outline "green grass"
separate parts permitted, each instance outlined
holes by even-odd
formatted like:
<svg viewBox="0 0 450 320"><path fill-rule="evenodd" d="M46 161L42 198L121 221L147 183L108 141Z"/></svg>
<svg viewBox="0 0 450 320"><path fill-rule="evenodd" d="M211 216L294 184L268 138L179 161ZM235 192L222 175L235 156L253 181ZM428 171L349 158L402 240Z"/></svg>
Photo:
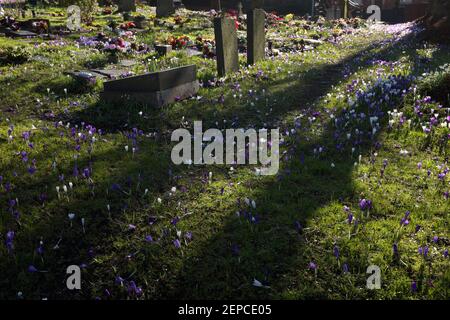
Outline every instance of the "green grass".
<svg viewBox="0 0 450 320"><path fill-rule="evenodd" d="M450 261L442 255L449 246L449 202L442 194L449 190L448 181L442 182L436 177L447 167L448 129L436 128L431 135L421 130L426 117L419 118L414 111L414 100L436 91L428 74L450 61L448 48L406 40L396 43L384 42L390 35L370 31L363 27L343 36L338 43L325 42L314 51L271 58L247 68L241 56L241 71L216 82L216 86L200 89L199 98L174 103L160 110L138 105L107 105L98 100L101 83L93 87L82 87L63 73L92 64L104 65L105 55L94 50L74 46L74 37L66 38L66 46L24 44L37 56L48 58L49 63L33 60L17 65L0 66L0 108L1 198L0 235L4 244L8 230L15 231L14 248L10 254L5 245L0 246L0 298L14 299L19 291L28 299L50 298L77 299L107 298L135 299L203 298L212 299L449 299ZM257 177L249 166L174 166L170 159L172 130L181 127L192 128L194 120L202 120L204 128L280 127L283 140L280 172L277 176ZM367 137L372 130L368 118L361 120L351 117L349 105L359 89L361 93L373 92L382 102L376 104L385 114L376 135ZM213 37L213 29L190 30L208 19L192 15L191 22L173 32L159 26L138 36L137 40L150 44L173 35ZM175 52L159 61L158 68L195 62L201 81L215 80L215 61ZM384 84L390 75L415 76L410 82L421 90L404 95L391 93L387 102L376 83L378 76ZM83 265L82 290L73 292L65 289L66 269L71 264ZM294 27L269 28L269 36L278 30L283 38L292 30L308 36L317 33L332 34L333 25L306 31L299 20ZM366 288L367 266L377 264L382 271L382 289L371 291ZM403 111L407 120L401 126L397 120L389 127L387 111ZM128 281L134 281L144 291L140 297L127 293ZM373 207L368 214L359 209L358 203L363 198L372 200ZM0 38L0 49L25 42ZM354 106L355 113L368 113L368 106L361 101ZM348 223L345 205L358 221L358 225ZM407 211L411 212L409 225L400 227L400 221ZM417 248L429 245L428 257L419 256ZM252 286L254 278L265 283L268 289ZM36 158L36 172L31 175L27 169ZM92 136L85 127L92 124L97 130ZM45 250L41 256L36 250L41 240ZM418 292L411 292L412 280L418 283ZM21 151L28 152L28 162L22 162ZM114 281L118 275L126 280L122 286ZM31 138L27 142L21 135L31 130ZM90 178L82 178L84 168L89 168ZM246 199L255 200L256 209L246 204ZM317 272L307 268L311 261L317 265ZM28 272L29 264L44 272ZM148 56L128 55L145 62ZM339 260L332 254L335 246L339 248ZM181 239L181 248L177 249L172 242ZM435 96L447 109L449 102ZM427 104L427 114L438 104ZM19 201L12 209L9 203L13 198ZM345 119L344 123L335 125L335 118ZM356 140L356 129L365 133ZM192 232L192 241L185 238L187 232ZM394 242L398 247L398 255L393 254ZM181 218L175 226L170 222L177 217ZM99 16L97 24L102 25L105 19ZM442 69L437 77L446 79ZM75 164L80 173L73 176ZM153 243L144 241L149 234ZM67 216L76 213L72 222ZM85 233L80 222L85 220Z"/></svg>

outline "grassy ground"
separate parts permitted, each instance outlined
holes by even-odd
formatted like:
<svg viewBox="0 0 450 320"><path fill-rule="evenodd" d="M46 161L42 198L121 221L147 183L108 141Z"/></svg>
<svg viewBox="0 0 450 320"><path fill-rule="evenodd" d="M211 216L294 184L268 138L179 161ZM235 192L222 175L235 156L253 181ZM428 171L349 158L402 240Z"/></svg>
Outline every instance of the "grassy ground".
<svg viewBox="0 0 450 320"><path fill-rule="evenodd" d="M269 28L268 35L286 38L293 33L330 39L313 51L275 56L247 69L241 56L241 71L224 79L215 79L215 61L176 52L154 64L160 66L197 63L200 79L212 85L201 89L198 97L157 110L138 105L106 105L98 99L101 83L88 87L81 86L63 73L80 67L106 64L105 54L94 49L76 46L77 35L53 42L0 39L0 48L23 44L34 56L22 64L7 64L0 67L0 106L2 113L0 124L0 234L3 244L0 248L0 298L15 299L19 291L26 299L52 298L77 299L90 298L155 299L159 298L352 299L448 299L450 283L449 236L448 127L444 129L449 105L447 94L450 56L448 47L429 44L395 34L393 28L352 28L333 39L337 26L302 28L300 19ZM257 177L249 166L174 166L170 159L172 130L182 127L192 129L194 120L202 120L204 129L281 127L281 169L277 176ZM165 41L169 35L213 38L213 28L207 27L208 19L189 12L191 21L175 31L160 26L137 36L137 40L149 44ZM73 264L82 265L82 291L66 290L66 268ZM382 287L379 291L366 289L367 266L376 265L381 268ZM141 62L136 73L153 63L153 54L130 54ZM100 29L107 19L99 16L96 21ZM253 285L256 278L263 286Z"/></svg>

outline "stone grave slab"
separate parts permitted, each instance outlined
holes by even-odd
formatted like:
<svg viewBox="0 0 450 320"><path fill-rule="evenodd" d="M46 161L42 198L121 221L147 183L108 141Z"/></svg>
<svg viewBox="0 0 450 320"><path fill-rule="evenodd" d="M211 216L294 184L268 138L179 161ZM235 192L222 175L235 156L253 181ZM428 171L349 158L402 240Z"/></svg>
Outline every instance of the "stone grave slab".
<svg viewBox="0 0 450 320"><path fill-rule="evenodd" d="M156 107L161 107L170 103L190 97L196 94L199 89L199 83L196 77L196 65L189 65L182 67L130 77L122 79L108 81L104 82L104 92L100 95L104 101L132 101L149 105Z"/></svg>
<svg viewBox="0 0 450 320"><path fill-rule="evenodd" d="M74 78L74 79L84 81L89 81L95 79L116 79L121 77L128 72L129 72L129 70L123 69L92 69L88 70L82 70L69 72L66 74L68 74Z"/></svg>
<svg viewBox="0 0 450 320"><path fill-rule="evenodd" d="M73 78L78 81L85 82L89 82L98 79L105 78L105 76L97 73L90 70L82 70L78 71L75 71L66 73L69 75Z"/></svg>
<svg viewBox="0 0 450 320"><path fill-rule="evenodd" d="M173 0L157 0L156 9L156 16L159 17L166 17L175 13L175 9L174 5Z"/></svg>
<svg viewBox="0 0 450 320"><path fill-rule="evenodd" d="M187 48L186 50L185 48L185 51L188 57L198 56L202 56L203 54L202 52L196 49L191 48Z"/></svg>
<svg viewBox="0 0 450 320"><path fill-rule="evenodd" d="M119 65L125 67L129 67L133 66L137 64L137 61L135 60L126 59L124 60L119 61Z"/></svg>
<svg viewBox="0 0 450 320"><path fill-rule="evenodd" d="M263 9L253 9L247 12L247 41L248 45L247 52L247 63L251 65L260 60L263 60L265 56L265 13Z"/></svg>
<svg viewBox="0 0 450 320"><path fill-rule="evenodd" d="M97 73L106 77L110 79L115 79L119 78L123 76L129 72L129 70L123 69L92 69L91 71L95 73Z"/></svg>
<svg viewBox="0 0 450 320"><path fill-rule="evenodd" d="M215 17L214 20L214 27L216 46L216 55L218 74L219 76L223 76L230 72L234 72L239 70L238 44L237 35L234 19L229 17Z"/></svg>
<svg viewBox="0 0 450 320"><path fill-rule="evenodd" d="M9 28L6 28L5 31L6 36L14 38L20 38L37 37L38 35L39 34L30 31L24 30L19 30L15 31Z"/></svg>

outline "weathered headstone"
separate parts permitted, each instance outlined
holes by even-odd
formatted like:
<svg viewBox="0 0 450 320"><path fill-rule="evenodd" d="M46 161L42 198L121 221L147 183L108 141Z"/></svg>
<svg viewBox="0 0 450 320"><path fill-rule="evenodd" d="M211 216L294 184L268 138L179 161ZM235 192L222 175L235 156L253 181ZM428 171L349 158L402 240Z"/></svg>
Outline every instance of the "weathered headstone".
<svg viewBox="0 0 450 320"><path fill-rule="evenodd" d="M174 6L176 8L185 8L185 7L181 0L173 0Z"/></svg>
<svg viewBox="0 0 450 320"><path fill-rule="evenodd" d="M247 52L247 64L253 64L258 61L264 59L265 55L265 11L262 9L253 9L248 11L247 16L247 45L248 43Z"/></svg>
<svg viewBox="0 0 450 320"><path fill-rule="evenodd" d="M242 16L243 14L243 6L242 2L239 1L237 5L238 12L238 16Z"/></svg>
<svg viewBox="0 0 450 320"><path fill-rule="evenodd" d="M133 21L135 24L136 28L140 29L144 29L148 27L149 23L145 16L136 16Z"/></svg>
<svg viewBox="0 0 450 320"><path fill-rule="evenodd" d="M156 16L159 17L165 17L170 15L174 13L175 11L173 0L157 0L156 12Z"/></svg>
<svg viewBox="0 0 450 320"><path fill-rule="evenodd" d="M217 67L219 76L223 76L228 73L238 71L239 69L238 45L237 34L235 24L235 20L230 17L215 17L214 20L214 25L216 48L216 53Z"/></svg>
<svg viewBox="0 0 450 320"><path fill-rule="evenodd" d="M213 9L217 11L221 11L222 7L221 9L221 1L219 0L211 0L211 9Z"/></svg>
<svg viewBox="0 0 450 320"><path fill-rule="evenodd" d="M182 67L151 73L115 80L104 82L104 91L101 96L103 100L110 101L118 101L129 100L140 103L146 104L151 106L160 107L176 101L190 97L196 94L199 89L199 84L196 75L196 65L189 65Z"/></svg>
<svg viewBox="0 0 450 320"><path fill-rule="evenodd" d="M162 56L166 55L172 51L172 46L170 45L155 45L155 50L158 54L158 55Z"/></svg>
<svg viewBox="0 0 450 320"><path fill-rule="evenodd" d="M263 8L264 4L264 0L247 0L247 7L249 10L254 9L256 9Z"/></svg>
<svg viewBox="0 0 450 320"><path fill-rule="evenodd" d="M127 12L136 11L136 5L135 0L118 0L118 11L121 12Z"/></svg>

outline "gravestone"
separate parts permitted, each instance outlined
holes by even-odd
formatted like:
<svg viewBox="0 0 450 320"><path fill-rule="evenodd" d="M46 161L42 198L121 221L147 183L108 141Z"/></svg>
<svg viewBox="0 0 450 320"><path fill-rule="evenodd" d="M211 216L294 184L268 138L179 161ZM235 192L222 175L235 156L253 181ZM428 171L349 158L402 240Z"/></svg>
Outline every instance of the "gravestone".
<svg viewBox="0 0 450 320"><path fill-rule="evenodd" d="M239 69L238 45L237 34L235 24L235 20L230 17L215 17L214 20L214 27L216 47L216 55L218 74L219 76L223 76L228 73L238 71Z"/></svg>
<svg viewBox="0 0 450 320"><path fill-rule="evenodd" d="M173 0L157 0L156 12L156 16L159 17L165 17L175 13L175 10Z"/></svg>
<svg viewBox="0 0 450 320"><path fill-rule="evenodd" d="M135 0L118 0L118 11L121 12L127 12L136 11L136 5Z"/></svg>
<svg viewBox="0 0 450 320"><path fill-rule="evenodd" d="M239 17L243 15L243 7L242 2L239 1L237 5L238 13L238 15Z"/></svg>
<svg viewBox="0 0 450 320"><path fill-rule="evenodd" d="M258 9L263 8L264 4L264 0L248 0L247 3L247 8L251 10L252 9Z"/></svg>
<svg viewBox="0 0 450 320"><path fill-rule="evenodd" d="M219 0L211 0L211 9L218 11L221 11L221 1Z"/></svg>
<svg viewBox="0 0 450 320"><path fill-rule="evenodd" d="M262 9L253 9L248 11L247 16L247 45L248 43L247 52L247 64L253 64L258 61L264 59L265 55L265 11Z"/></svg>
<svg viewBox="0 0 450 320"><path fill-rule="evenodd" d="M140 29L144 29L148 27L149 26L149 22L146 18L145 16L136 16L133 21L135 24L136 28Z"/></svg>
<svg viewBox="0 0 450 320"><path fill-rule="evenodd" d="M161 107L170 103L190 97L196 94L199 89L199 83L196 77L196 65L189 65L157 72L156 72L115 80L104 82L104 91L101 95L102 99L106 101L120 101L127 100L145 104L156 107Z"/></svg>
<svg viewBox="0 0 450 320"><path fill-rule="evenodd" d="M155 50L158 54L158 55L162 56L166 55L172 51L172 46L170 45L155 45Z"/></svg>
<svg viewBox="0 0 450 320"><path fill-rule="evenodd" d="M174 6L176 8L185 8L185 7L181 0L173 0Z"/></svg>

